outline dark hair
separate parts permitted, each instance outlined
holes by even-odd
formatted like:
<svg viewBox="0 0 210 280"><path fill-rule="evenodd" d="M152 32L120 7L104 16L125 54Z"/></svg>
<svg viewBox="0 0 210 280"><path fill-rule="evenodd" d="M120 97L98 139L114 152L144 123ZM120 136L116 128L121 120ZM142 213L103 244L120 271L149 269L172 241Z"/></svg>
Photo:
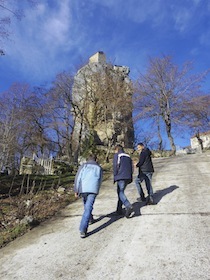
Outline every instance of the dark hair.
<svg viewBox="0 0 210 280"><path fill-rule="evenodd" d="M115 150L122 151L124 151L123 147L121 146L123 145L118 144L120 145L116 145L115 148Z"/></svg>
<svg viewBox="0 0 210 280"><path fill-rule="evenodd" d="M92 160L96 161L97 159L97 155L92 153L91 152L88 156L87 160Z"/></svg>
<svg viewBox="0 0 210 280"><path fill-rule="evenodd" d="M143 146L145 145L141 142L136 145L138 146Z"/></svg>

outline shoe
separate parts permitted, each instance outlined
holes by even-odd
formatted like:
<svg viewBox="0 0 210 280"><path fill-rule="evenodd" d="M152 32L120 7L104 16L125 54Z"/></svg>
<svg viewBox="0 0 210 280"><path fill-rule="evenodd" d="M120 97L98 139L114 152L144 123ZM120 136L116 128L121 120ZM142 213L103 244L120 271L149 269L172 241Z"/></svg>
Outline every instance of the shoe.
<svg viewBox="0 0 210 280"><path fill-rule="evenodd" d="M123 215L123 211L121 210L117 210L115 213L115 214L120 216Z"/></svg>
<svg viewBox="0 0 210 280"><path fill-rule="evenodd" d="M84 232L80 232L80 236L81 238L85 238L86 237L86 233Z"/></svg>
<svg viewBox="0 0 210 280"><path fill-rule="evenodd" d="M149 196L148 199L147 204L150 205L155 205L155 204L154 200L152 196Z"/></svg>
<svg viewBox="0 0 210 280"><path fill-rule="evenodd" d="M89 225L93 224L97 221L93 218L89 220Z"/></svg>
<svg viewBox="0 0 210 280"><path fill-rule="evenodd" d="M128 218L129 218L131 214L133 211L133 207L131 206L129 207L127 207L126 210L125 217Z"/></svg>
<svg viewBox="0 0 210 280"><path fill-rule="evenodd" d="M137 198L138 203L139 202L143 202L146 201L146 198L144 197L141 197Z"/></svg>

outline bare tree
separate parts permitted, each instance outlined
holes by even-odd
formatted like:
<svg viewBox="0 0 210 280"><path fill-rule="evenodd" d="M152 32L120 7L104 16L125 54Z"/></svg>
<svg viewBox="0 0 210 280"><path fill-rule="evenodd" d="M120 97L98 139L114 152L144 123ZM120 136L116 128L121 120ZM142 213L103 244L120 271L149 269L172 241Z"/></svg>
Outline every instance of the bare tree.
<svg viewBox="0 0 210 280"><path fill-rule="evenodd" d="M0 129L1 133L0 134L0 142L1 150L0 159L1 169L6 166L13 168L15 167L15 156L19 149L18 144L18 138L20 130L20 126L22 129L22 123L20 120L20 104L18 100L19 96L15 92L18 88L18 93L20 94L20 89L17 85L13 85L10 89L1 96L1 100ZM28 87L24 86L21 87L21 91L25 93L28 91Z"/></svg>
<svg viewBox="0 0 210 280"><path fill-rule="evenodd" d="M18 168L21 156L29 154L30 156L34 153L41 155L45 154L50 155L51 144L47 129L46 122L47 117L43 100L37 93L32 91L29 85L25 84L13 84L2 96L1 100L0 127L0 145L1 149L0 158L1 168L4 166L8 166L11 168Z"/></svg>
<svg viewBox="0 0 210 280"><path fill-rule="evenodd" d="M14 107L11 108L5 107L2 101L0 105L1 106L0 127L0 146L1 150L0 155L0 169L2 170L8 167L12 169L14 167L13 165L15 150L15 146L16 130L15 130L17 113Z"/></svg>
<svg viewBox="0 0 210 280"><path fill-rule="evenodd" d="M57 152L59 156L66 156L68 161L72 162L72 135L74 128L74 121L72 111L74 111L74 105L72 101L72 97L73 75L67 72L63 72L57 75L52 87L48 92L46 96L47 98L47 103L46 110L48 110L49 117L48 118L48 126L54 136L52 140L58 148Z"/></svg>
<svg viewBox="0 0 210 280"><path fill-rule="evenodd" d="M135 144L142 142L147 146L154 150L158 150L161 154L163 152L166 146L165 144L166 144L162 136L161 132L160 121L157 119L152 119L152 118L147 120L143 119L144 124L140 123L142 122L138 123L136 121L135 128L136 133L135 138ZM148 131L148 127L150 128Z"/></svg>
<svg viewBox="0 0 210 280"><path fill-rule="evenodd" d="M111 147L117 143L121 143L126 147L133 147L134 136L133 133L133 125L132 112L133 106L132 101L133 89L131 81L128 79L127 72L126 74L119 68L115 69L106 69L102 79L99 80L104 82L99 84L99 90L100 110L101 114L98 120L98 127L101 126L103 127L103 132L105 135L107 149L106 160L108 161L110 151Z"/></svg>
<svg viewBox="0 0 210 280"><path fill-rule="evenodd" d="M94 135L94 129L96 121L94 116L96 116L97 109L97 99L95 93L95 89L97 85L94 80L92 71L88 66L82 71L78 71L78 74L74 77L73 96L73 101L74 107L73 105L74 110L72 111L75 125L73 133L73 140L74 160L77 161L80 155L82 147L82 142L86 141L86 140L90 142L93 141Z"/></svg>
<svg viewBox="0 0 210 280"><path fill-rule="evenodd" d="M48 117L49 115L47 109L47 102L45 97L40 94L44 89L34 89L29 96L24 96L21 101L21 107L20 114L22 118L22 122L24 123L24 128L21 134L21 139L24 140L25 153L27 152L31 154L34 153L41 157L49 157L53 149L52 141L50 135L48 127Z"/></svg>
<svg viewBox="0 0 210 280"><path fill-rule="evenodd" d="M210 128L210 95L201 95L195 97L188 101L183 111L182 116L183 121L190 129L190 130L194 136L195 135L201 148L202 151L203 149L203 145L202 140L200 137L200 133L208 131Z"/></svg>
<svg viewBox="0 0 210 280"><path fill-rule="evenodd" d="M1 44L4 40L9 38L11 34L11 33L9 28L11 23L14 18L18 20L21 20L24 16L24 8L21 8L27 3L32 7L36 6L36 5L38 2L38 0L20 0L22 1L14 0L0 0L0 10L1 14L0 19L0 42ZM0 54L4 54L4 53L3 49L0 49Z"/></svg>
<svg viewBox="0 0 210 280"><path fill-rule="evenodd" d="M172 154L175 154L176 150L173 134L173 128L177 125L181 125L183 120L182 114L190 99L200 94L201 90L201 83L209 72L207 71L197 75L190 75L190 71L192 70L192 63L187 62L180 68L172 62L172 58L169 56L164 56L160 58L149 58L149 65L145 74L140 74L139 78L137 82L135 105L138 110L137 118L150 118L157 119L160 117L163 123L171 146Z"/></svg>

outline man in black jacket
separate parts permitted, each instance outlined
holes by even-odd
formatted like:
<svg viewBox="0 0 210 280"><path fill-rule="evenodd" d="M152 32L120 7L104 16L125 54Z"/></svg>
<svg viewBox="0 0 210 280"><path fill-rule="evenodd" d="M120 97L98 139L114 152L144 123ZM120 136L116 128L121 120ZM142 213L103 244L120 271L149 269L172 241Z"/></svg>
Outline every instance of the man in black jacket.
<svg viewBox="0 0 210 280"><path fill-rule="evenodd" d="M129 155L125 153L123 148L120 144L115 147L115 152L113 160L113 167L114 183L117 182L117 187L118 201L116 214L122 215L122 206L124 205L126 210L125 215L126 218L129 218L130 216L134 211L132 206L125 194L125 190L127 185L131 183L132 181L133 166L132 161Z"/></svg>
<svg viewBox="0 0 210 280"><path fill-rule="evenodd" d="M137 150L140 152L139 161L136 165L137 168L139 168L138 176L136 177L135 182L140 197L136 199L141 202L142 201L146 201L146 199L143 190L141 186L141 183L144 179L148 195L147 204L154 204L153 194L153 190L151 182L152 182L152 176L154 172L154 169L151 157L151 151L146 147L145 147L143 143L138 143L137 146Z"/></svg>

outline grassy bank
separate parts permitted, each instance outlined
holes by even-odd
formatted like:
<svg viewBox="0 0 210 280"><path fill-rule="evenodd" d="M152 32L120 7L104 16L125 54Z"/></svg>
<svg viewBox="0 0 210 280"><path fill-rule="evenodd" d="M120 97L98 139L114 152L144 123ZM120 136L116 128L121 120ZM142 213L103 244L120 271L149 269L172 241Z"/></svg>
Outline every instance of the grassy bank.
<svg viewBox="0 0 210 280"><path fill-rule="evenodd" d="M53 216L61 209L70 203L75 200L73 189L74 175L47 176L25 175L19 175L15 176L1 176L0 179L0 247L4 246L9 242L41 223L43 221Z"/></svg>

